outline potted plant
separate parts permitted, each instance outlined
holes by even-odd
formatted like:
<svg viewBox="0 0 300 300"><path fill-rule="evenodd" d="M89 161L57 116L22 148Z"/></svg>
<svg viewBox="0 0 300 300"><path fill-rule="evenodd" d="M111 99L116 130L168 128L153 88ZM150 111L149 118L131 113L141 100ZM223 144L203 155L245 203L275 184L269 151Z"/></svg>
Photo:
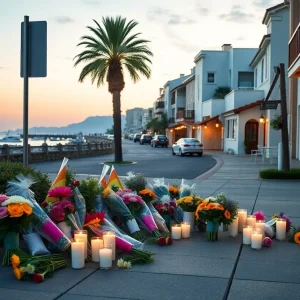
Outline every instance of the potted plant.
<svg viewBox="0 0 300 300"><path fill-rule="evenodd" d="M270 123L271 128L273 128L275 130L281 130L282 128L282 119L281 115L274 116L274 119L271 120Z"/></svg>

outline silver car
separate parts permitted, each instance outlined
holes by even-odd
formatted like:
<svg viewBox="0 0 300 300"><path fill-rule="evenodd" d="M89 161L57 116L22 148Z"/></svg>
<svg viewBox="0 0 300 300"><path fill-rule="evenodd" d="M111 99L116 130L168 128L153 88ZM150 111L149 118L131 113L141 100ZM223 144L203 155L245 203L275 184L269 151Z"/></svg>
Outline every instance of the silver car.
<svg viewBox="0 0 300 300"><path fill-rule="evenodd" d="M202 156L203 154L203 144L198 141L197 139L193 138L182 138L180 139L172 145L172 153L173 155L177 155L184 156L185 154L189 154L191 155L195 153L199 155L197 156Z"/></svg>

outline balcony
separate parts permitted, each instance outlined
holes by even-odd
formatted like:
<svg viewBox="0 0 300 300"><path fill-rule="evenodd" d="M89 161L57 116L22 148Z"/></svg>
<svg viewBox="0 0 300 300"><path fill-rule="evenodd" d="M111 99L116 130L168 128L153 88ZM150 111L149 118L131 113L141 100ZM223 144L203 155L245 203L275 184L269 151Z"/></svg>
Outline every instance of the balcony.
<svg viewBox="0 0 300 300"><path fill-rule="evenodd" d="M169 118L168 121L169 124L174 124L175 122L175 118L173 117L171 118Z"/></svg>
<svg viewBox="0 0 300 300"><path fill-rule="evenodd" d="M300 23L299 23L291 38L289 42L289 76L293 75L296 77L300 77L300 72L299 68L300 68L299 64L300 52Z"/></svg>
<svg viewBox="0 0 300 300"><path fill-rule="evenodd" d="M176 120L194 120L194 110L179 110L176 115Z"/></svg>
<svg viewBox="0 0 300 300"><path fill-rule="evenodd" d="M162 114L164 111L164 101L157 101L155 104L155 114Z"/></svg>

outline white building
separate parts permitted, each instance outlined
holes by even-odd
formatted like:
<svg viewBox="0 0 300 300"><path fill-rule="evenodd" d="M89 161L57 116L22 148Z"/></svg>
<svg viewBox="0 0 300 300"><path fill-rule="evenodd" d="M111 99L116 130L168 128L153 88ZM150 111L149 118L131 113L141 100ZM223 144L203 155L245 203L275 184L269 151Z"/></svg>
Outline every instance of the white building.
<svg viewBox="0 0 300 300"><path fill-rule="evenodd" d="M143 130L147 130L147 125L152 118L152 114L153 108L147 108L149 109L144 109L144 112L142 116L142 126Z"/></svg>
<svg viewBox="0 0 300 300"><path fill-rule="evenodd" d="M126 111L126 132L129 133L134 133L139 132L143 130L142 122L142 118L144 113L144 109L142 108L134 108Z"/></svg>

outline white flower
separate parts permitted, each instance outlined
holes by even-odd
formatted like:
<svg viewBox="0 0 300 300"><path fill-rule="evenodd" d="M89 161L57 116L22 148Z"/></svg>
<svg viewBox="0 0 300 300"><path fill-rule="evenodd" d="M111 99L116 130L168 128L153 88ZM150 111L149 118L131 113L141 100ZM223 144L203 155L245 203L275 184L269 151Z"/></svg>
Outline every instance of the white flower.
<svg viewBox="0 0 300 300"><path fill-rule="evenodd" d="M161 199L160 199L162 203L169 203L170 201L170 196L168 195L163 195L165 196L161 197Z"/></svg>
<svg viewBox="0 0 300 300"><path fill-rule="evenodd" d="M26 199L23 197L14 195L14 196L9 197L6 201L2 202L1 206L6 206L13 203L20 204L22 203L27 204L32 207L33 207L33 205L30 200Z"/></svg>
<svg viewBox="0 0 300 300"><path fill-rule="evenodd" d="M124 268L128 269L132 267L132 266L131 262L127 261L122 260L124 259L119 259L117 262L117 266L120 268Z"/></svg>
<svg viewBox="0 0 300 300"><path fill-rule="evenodd" d="M26 272L29 274L34 274L35 272L35 266L30 264L29 263L26 267Z"/></svg>
<svg viewBox="0 0 300 300"><path fill-rule="evenodd" d="M124 260L123 259L119 259L117 262L117 266L120 268L124 268Z"/></svg>
<svg viewBox="0 0 300 300"><path fill-rule="evenodd" d="M20 269L21 273L23 273L27 272L26 267L21 267Z"/></svg>
<svg viewBox="0 0 300 300"><path fill-rule="evenodd" d="M215 201L218 200L214 197L209 197L204 200Z"/></svg>
<svg viewBox="0 0 300 300"><path fill-rule="evenodd" d="M124 261L124 268L127 268L128 269L132 267L132 266L131 262L127 261Z"/></svg>

